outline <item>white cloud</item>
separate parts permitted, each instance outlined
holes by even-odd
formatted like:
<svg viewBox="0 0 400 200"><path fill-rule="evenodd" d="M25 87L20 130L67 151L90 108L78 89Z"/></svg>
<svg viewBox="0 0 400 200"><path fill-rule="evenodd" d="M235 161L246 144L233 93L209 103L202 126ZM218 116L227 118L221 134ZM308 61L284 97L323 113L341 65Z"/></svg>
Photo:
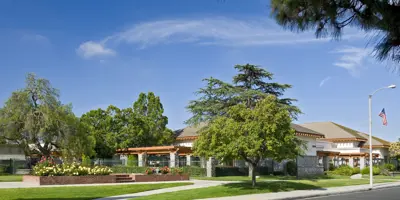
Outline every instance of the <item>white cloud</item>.
<svg viewBox="0 0 400 200"><path fill-rule="evenodd" d="M320 82L319 87L322 87L325 83L331 79L331 76L330 78L329 76L325 78Z"/></svg>
<svg viewBox="0 0 400 200"><path fill-rule="evenodd" d="M331 53L343 54L342 55L333 65L346 69L351 75L355 76L371 54L371 49L369 48L361 48L357 47L347 46L341 49L337 49Z"/></svg>
<svg viewBox="0 0 400 200"><path fill-rule="evenodd" d="M137 24L125 30L104 38L101 42L96 43L91 41L90 45L97 45L111 52L111 50L104 47L110 44L131 44L136 45L140 48L144 48L155 45L175 43L187 43L205 45L236 46L255 46L278 45L289 45L309 43L324 42L330 41L330 38L316 39L314 33L310 32L304 33L295 33L284 30L273 22L266 20L240 20L224 18L206 18L204 19L179 19L154 21ZM363 37L365 36L359 32L354 31L346 33L342 39L351 39ZM89 55L102 55L104 51L93 52Z"/></svg>
<svg viewBox="0 0 400 200"><path fill-rule="evenodd" d="M50 43L50 40L46 37L42 35L38 34L24 34L21 38L22 41L30 41L42 43Z"/></svg>
<svg viewBox="0 0 400 200"><path fill-rule="evenodd" d="M77 50L78 55L82 56L84 58L90 58L96 56L112 56L116 54L117 53L113 50L105 47L103 44L94 42L93 41L89 41L81 44Z"/></svg>

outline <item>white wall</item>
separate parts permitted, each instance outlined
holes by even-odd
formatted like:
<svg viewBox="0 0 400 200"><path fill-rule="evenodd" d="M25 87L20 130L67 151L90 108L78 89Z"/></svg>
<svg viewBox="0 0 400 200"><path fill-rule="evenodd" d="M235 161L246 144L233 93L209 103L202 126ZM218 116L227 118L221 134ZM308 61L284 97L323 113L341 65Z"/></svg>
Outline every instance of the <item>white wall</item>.
<svg viewBox="0 0 400 200"><path fill-rule="evenodd" d="M377 153L379 154L379 158L384 158L385 156L389 156L389 153L388 148L373 148L372 151L373 153ZM369 149L368 150L369 152Z"/></svg>
<svg viewBox="0 0 400 200"><path fill-rule="evenodd" d="M353 148L357 147L357 143L356 145L355 142L340 142L338 143L334 143L336 144L336 148Z"/></svg>
<svg viewBox="0 0 400 200"><path fill-rule="evenodd" d="M314 156L318 155L316 153L316 138L310 137L300 136L296 136L300 139L306 142L307 144L307 150L305 150L305 155L310 156Z"/></svg>
<svg viewBox="0 0 400 200"><path fill-rule="evenodd" d="M177 141L173 144L176 146L180 146L191 147L193 146L193 142L195 141L192 140L188 140L184 141Z"/></svg>

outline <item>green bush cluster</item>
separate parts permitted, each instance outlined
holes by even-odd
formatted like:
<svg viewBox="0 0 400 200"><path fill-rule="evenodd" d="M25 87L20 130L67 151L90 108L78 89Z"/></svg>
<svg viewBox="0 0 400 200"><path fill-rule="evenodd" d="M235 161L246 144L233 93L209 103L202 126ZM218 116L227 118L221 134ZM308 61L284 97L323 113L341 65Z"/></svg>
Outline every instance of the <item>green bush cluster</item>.
<svg viewBox="0 0 400 200"><path fill-rule="evenodd" d="M119 165L118 166L114 166L111 168L114 173L129 173L127 174L134 173L146 173L146 169L147 171L148 167L140 167L132 166L134 167L129 166L125 166ZM206 176L206 169L204 168L199 167L195 166L184 166L186 167L179 168L179 171L180 170L182 170L183 174L187 174L190 176ZM174 171L175 169L178 170L177 168L172 168L169 170ZM159 168L160 170L162 169L160 168Z"/></svg>
<svg viewBox="0 0 400 200"><path fill-rule="evenodd" d="M129 167L133 167L137 166L138 161L136 155L128 155L127 162L127 166Z"/></svg>
<svg viewBox="0 0 400 200"><path fill-rule="evenodd" d="M9 166L5 165L0 165L0 175L7 174L9 173Z"/></svg>
<svg viewBox="0 0 400 200"><path fill-rule="evenodd" d="M379 175L381 172L380 168L376 166L373 166L373 171L372 169L373 175ZM361 170L361 174L366 175L368 175L370 172L370 167L366 167Z"/></svg>
<svg viewBox="0 0 400 200"><path fill-rule="evenodd" d="M127 174L136 173L144 173L146 171L147 167L128 166L120 165L115 165L117 166L113 166L112 169L114 173L129 173Z"/></svg>
<svg viewBox="0 0 400 200"><path fill-rule="evenodd" d="M388 163L383 165L383 169L385 169L391 172L396 170L395 167L395 165L393 164Z"/></svg>
<svg viewBox="0 0 400 200"><path fill-rule="evenodd" d="M206 176L206 168L202 168L197 166L184 166L186 167L182 167L183 173L184 174L189 174L191 176L195 176L199 177Z"/></svg>
<svg viewBox="0 0 400 200"><path fill-rule="evenodd" d="M358 173L359 173L359 168L354 168L353 170L353 168L347 165L343 165L337 168L332 171L332 174L337 175L350 176L357 173L357 170L354 169L357 169L358 169Z"/></svg>
<svg viewBox="0 0 400 200"><path fill-rule="evenodd" d="M87 167L91 166L91 160L89 156L82 155L82 164L80 165Z"/></svg>
<svg viewBox="0 0 400 200"><path fill-rule="evenodd" d="M296 176L297 174L297 167L295 162L293 161L288 161L286 164L286 172L291 176Z"/></svg>

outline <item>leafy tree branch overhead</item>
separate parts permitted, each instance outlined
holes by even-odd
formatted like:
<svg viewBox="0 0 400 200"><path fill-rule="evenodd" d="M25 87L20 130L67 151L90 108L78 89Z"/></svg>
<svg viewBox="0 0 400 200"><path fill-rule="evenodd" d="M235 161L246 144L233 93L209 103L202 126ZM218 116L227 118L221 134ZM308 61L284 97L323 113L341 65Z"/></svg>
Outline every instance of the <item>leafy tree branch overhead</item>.
<svg viewBox="0 0 400 200"><path fill-rule="evenodd" d="M377 59L381 61L388 59L396 62L400 62L400 2L389 0L271 0L272 16L276 19L277 23L288 29L295 31L303 31L314 30L317 37L333 36L333 38L339 39L343 32L344 28L349 27L355 27L366 32L375 34L372 41L375 42L375 51Z"/></svg>

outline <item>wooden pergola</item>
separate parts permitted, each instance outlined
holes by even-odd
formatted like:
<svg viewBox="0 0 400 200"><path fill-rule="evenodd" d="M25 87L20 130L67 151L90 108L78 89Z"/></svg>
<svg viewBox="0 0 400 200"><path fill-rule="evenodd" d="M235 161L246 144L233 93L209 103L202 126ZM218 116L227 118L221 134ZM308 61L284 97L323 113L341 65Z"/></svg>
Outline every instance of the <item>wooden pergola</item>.
<svg viewBox="0 0 400 200"><path fill-rule="evenodd" d="M175 153L181 156L187 155L191 155L192 151L191 147L177 146L154 146L152 147L142 147L132 148L118 149L115 153L122 155L131 155L129 154L137 155L145 153L145 154L150 155L170 155L171 153Z"/></svg>

